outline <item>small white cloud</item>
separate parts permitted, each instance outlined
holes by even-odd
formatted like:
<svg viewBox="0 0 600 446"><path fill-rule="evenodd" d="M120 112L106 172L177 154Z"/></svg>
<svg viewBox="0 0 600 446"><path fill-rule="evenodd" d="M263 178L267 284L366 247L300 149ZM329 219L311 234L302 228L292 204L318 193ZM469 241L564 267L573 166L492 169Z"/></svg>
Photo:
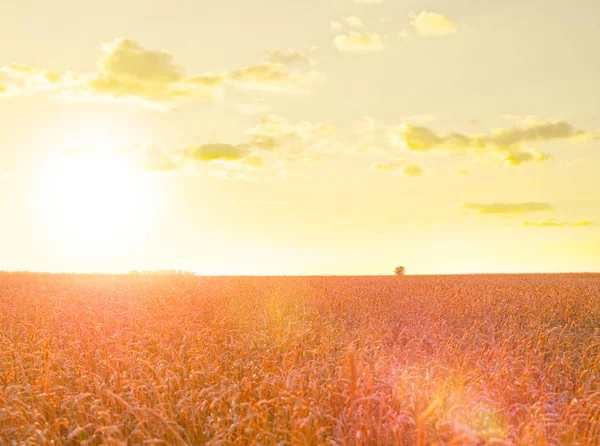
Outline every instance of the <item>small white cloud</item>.
<svg viewBox="0 0 600 446"><path fill-rule="evenodd" d="M338 32L343 30L343 24L338 21L331 21L331 23L330 25L332 30Z"/></svg>
<svg viewBox="0 0 600 446"><path fill-rule="evenodd" d="M336 36L334 40L334 44L337 49L342 52L359 53L374 52L383 51L383 44L381 36L376 33L363 33L354 31L350 31L349 33Z"/></svg>
<svg viewBox="0 0 600 446"><path fill-rule="evenodd" d="M274 115L265 115L259 124L247 131L249 138L247 146L256 149L276 152L291 160L303 160L308 163L317 161L319 156L337 145L335 129L331 125L325 124L315 124L308 122L302 122L295 124L288 122L285 118Z"/></svg>
<svg viewBox="0 0 600 446"><path fill-rule="evenodd" d="M377 172L390 172L408 177L421 177L424 173L423 169L419 166L405 160L397 160L386 163L376 163L371 166L371 169Z"/></svg>
<svg viewBox="0 0 600 446"><path fill-rule="evenodd" d="M232 73L230 78L233 83L243 88L250 90L282 92L307 92L309 86L316 82L319 78L319 72L312 70L306 73L291 70L289 66L279 63L268 62L245 67L237 70Z"/></svg>
<svg viewBox="0 0 600 446"><path fill-rule="evenodd" d="M410 13L411 23L418 33L423 36L444 36L457 32L456 24L447 17L441 14L431 12L423 11L417 15L418 14Z"/></svg>
<svg viewBox="0 0 600 446"><path fill-rule="evenodd" d="M397 37L400 39L405 40L406 40L410 39L411 35L405 30L404 29L399 32Z"/></svg>
<svg viewBox="0 0 600 446"><path fill-rule="evenodd" d="M301 65L305 64L310 65L314 64L314 62L311 58L304 54L294 49L282 50L277 49L273 50L267 51L271 62L273 63L285 65Z"/></svg>
<svg viewBox="0 0 600 446"><path fill-rule="evenodd" d="M349 16L345 18L344 17L344 21L350 28L357 29L362 29L364 26L361 20L358 18L354 16Z"/></svg>
<svg viewBox="0 0 600 446"><path fill-rule="evenodd" d="M467 176L469 173L470 172L466 169L462 168L453 167L449 169L449 173L453 175L463 176Z"/></svg>

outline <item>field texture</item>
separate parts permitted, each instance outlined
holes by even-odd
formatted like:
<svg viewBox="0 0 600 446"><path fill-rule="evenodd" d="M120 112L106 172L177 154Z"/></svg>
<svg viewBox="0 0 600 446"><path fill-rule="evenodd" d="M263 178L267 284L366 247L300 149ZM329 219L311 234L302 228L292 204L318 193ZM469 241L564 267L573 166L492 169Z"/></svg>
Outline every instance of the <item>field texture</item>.
<svg viewBox="0 0 600 446"><path fill-rule="evenodd" d="M600 445L600 275L512 275L389 277L233 278L14 275L0 275L0 444L381 444L463 444Z"/></svg>

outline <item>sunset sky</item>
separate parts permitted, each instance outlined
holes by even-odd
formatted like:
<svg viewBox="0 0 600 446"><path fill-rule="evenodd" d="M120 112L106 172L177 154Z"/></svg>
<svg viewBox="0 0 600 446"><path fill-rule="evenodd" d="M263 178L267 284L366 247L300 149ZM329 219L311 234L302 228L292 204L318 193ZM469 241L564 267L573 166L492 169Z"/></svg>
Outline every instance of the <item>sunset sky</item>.
<svg viewBox="0 0 600 446"><path fill-rule="evenodd" d="M122 1L26 0L3 4L0 25L0 269L64 272L124 272L134 269L185 269L201 274L391 274L395 265L404 265L409 274L499 272L600 271L600 3L596 0L559 1L389 0Z"/></svg>

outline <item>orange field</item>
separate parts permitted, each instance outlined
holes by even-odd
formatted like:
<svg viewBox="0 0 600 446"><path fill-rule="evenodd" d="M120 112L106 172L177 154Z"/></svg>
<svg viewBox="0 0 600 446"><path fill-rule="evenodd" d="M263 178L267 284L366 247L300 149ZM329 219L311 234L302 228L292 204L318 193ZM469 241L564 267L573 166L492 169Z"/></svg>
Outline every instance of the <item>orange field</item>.
<svg viewBox="0 0 600 446"><path fill-rule="evenodd" d="M407 444L466 444L585 445L600 444L600 274L365 277L202 278L198 277L92 276L4 274L0 276L0 444Z"/></svg>

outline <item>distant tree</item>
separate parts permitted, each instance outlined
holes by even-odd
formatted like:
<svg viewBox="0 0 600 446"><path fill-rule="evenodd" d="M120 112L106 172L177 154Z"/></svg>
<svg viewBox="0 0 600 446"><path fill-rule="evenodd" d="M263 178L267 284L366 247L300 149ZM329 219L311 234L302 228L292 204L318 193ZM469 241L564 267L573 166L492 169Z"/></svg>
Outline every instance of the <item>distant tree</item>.
<svg viewBox="0 0 600 446"><path fill-rule="evenodd" d="M394 274L400 276L405 275L406 271L405 267L401 266L397 266L394 270Z"/></svg>

